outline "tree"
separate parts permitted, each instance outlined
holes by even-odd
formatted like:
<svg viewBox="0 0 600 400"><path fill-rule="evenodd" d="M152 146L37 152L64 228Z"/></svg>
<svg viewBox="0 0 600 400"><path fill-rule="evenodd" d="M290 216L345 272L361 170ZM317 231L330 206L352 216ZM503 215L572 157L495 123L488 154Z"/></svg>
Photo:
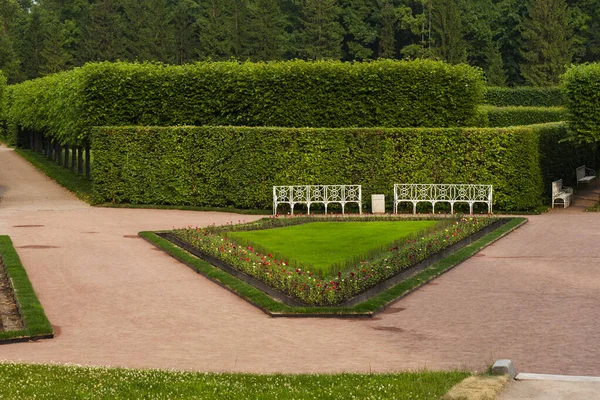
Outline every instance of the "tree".
<svg viewBox="0 0 600 400"><path fill-rule="evenodd" d="M232 36L229 28L231 25L231 11L228 6L226 0L207 0L200 2L198 17L199 37L199 56L203 59L221 60L230 58L233 54L233 49Z"/></svg>
<svg viewBox="0 0 600 400"><path fill-rule="evenodd" d="M84 45L81 51L85 52L84 58L89 61L114 61L125 58L125 52L123 36L123 22L119 10L119 5L116 0L98 0L91 6L89 22L84 29Z"/></svg>
<svg viewBox="0 0 600 400"><path fill-rule="evenodd" d="M198 4L192 0L177 0L171 6L171 16L170 18L172 27L175 62L178 64L183 64L191 61L196 58L199 50L197 17L198 11Z"/></svg>
<svg viewBox="0 0 600 400"><path fill-rule="evenodd" d="M572 38L573 34L569 19L569 10L565 0L529 0L527 5L528 17L523 21L522 30L524 45L522 53L524 61L521 65L521 72L527 83L534 86L549 86L558 84L560 75L565 72L566 68L571 62L574 52Z"/></svg>
<svg viewBox="0 0 600 400"><path fill-rule="evenodd" d="M21 9L18 3L14 0L0 0L0 69L6 76L10 83L20 80L21 73L20 68L21 62L16 47L17 38L16 33L17 23Z"/></svg>
<svg viewBox="0 0 600 400"><path fill-rule="evenodd" d="M432 15L432 26L435 45L433 51L435 55L442 60L454 64L466 62L467 58L467 43L464 38L463 28L461 15L458 7L454 0L438 0L433 4Z"/></svg>
<svg viewBox="0 0 600 400"><path fill-rule="evenodd" d="M342 46L344 31L340 23L338 22L341 14L341 7L339 7L336 0L305 0L301 12L301 29L298 35L299 38L297 51L301 57L311 59L339 59L342 55Z"/></svg>
<svg viewBox="0 0 600 400"><path fill-rule="evenodd" d="M487 80L487 84L491 86L506 86L506 76L505 72L503 68L503 62L501 54L497 43L490 43L487 47L485 51L486 63L484 70Z"/></svg>
<svg viewBox="0 0 600 400"><path fill-rule="evenodd" d="M523 61L523 57L521 51L523 47L523 38L521 32L521 27L527 12L526 3L520 0L502 0L497 4L498 10L498 31L496 35L496 39L502 56L504 67L509 85L520 85L524 84L524 80L521 74L520 66Z"/></svg>
<svg viewBox="0 0 600 400"><path fill-rule="evenodd" d="M248 55L254 60L261 61L276 60L280 60L286 48L286 42L285 21L277 0L252 0L248 6L249 16L247 34L248 39L247 44Z"/></svg>

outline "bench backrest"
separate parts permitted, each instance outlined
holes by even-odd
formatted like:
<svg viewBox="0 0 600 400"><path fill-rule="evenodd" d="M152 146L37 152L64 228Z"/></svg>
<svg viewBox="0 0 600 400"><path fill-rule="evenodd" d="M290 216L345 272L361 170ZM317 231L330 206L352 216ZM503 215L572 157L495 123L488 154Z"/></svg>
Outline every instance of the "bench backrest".
<svg viewBox="0 0 600 400"><path fill-rule="evenodd" d="M404 201L417 200L448 201L470 201L491 202L493 190L492 185L475 184L394 184L394 197L396 201L400 200Z"/></svg>
<svg viewBox="0 0 600 400"><path fill-rule="evenodd" d="M319 202L361 202L362 198L361 189L361 185L301 185L297 186L273 186L273 194L274 202L278 203L282 202L286 203Z"/></svg>
<svg viewBox="0 0 600 400"><path fill-rule="evenodd" d="M576 174L577 182L586 176L586 168L585 166L581 166L581 167L576 168Z"/></svg>
<svg viewBox="0 0 600 400"><path fill-rule="evenodd" d="M553 182L552 183L552 196L554 197L557 195L561 192L562 192L563 184L563 180L561 179Z"/></svg>

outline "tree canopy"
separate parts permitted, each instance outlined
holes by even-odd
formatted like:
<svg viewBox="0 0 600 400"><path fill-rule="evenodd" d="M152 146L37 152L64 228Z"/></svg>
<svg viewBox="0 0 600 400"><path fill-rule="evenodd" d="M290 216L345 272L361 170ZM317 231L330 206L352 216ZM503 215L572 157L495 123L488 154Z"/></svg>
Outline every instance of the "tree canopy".
<svg viewBox="0 0 600 400"><path fill-rule="evenodd" d="M298 58L310 60L335 59L348 61L378 59L432 58L454 63L464 62L483 68L491 85L544 85L556 83L565 66L572 62L597 61L600 57L600 0L405 0L36 0L0 0L0 68L12 83L72 68L90 61L155 61L180 64L203 60L282 60Z"/></svg>

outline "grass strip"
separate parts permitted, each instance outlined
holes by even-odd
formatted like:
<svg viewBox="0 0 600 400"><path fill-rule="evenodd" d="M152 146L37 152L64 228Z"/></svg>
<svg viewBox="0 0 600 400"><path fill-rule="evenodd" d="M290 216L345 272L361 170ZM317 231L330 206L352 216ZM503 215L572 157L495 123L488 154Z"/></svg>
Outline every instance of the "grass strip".
<svg viewBox="0 0 600 400"><path fill-rule="evenodd" d="M246 246L250 245L263 254L271 253L274 258L287 261L290 266L297 266L318 273L322 276L332 275L359 263L361 259L369 259L390 248L396 242L407 237L412 237L436 225L440 221L424 220L402 220L398 221L367 221L329 222L309 223L279 228L247 231L232 231L227 235L239 244Z"/></svg>
<svg viewBox="0 0 600 400"><path fill-rule="evenodd" d="M474 242L434 264L410 278L375 296L364 302L352 307L293 307L282 304L261 291L218 268L196 257L152 232L139 232L140 236L175 258L181 261L201 274L253 304L271 316L284 316L288 317L299 316L372 316L400 298L411 292L469 258L482 249L510 232L526 222L527 218L513 218L508 222Z"/></svg>
<svg viewBox="0 0 600 400"><path fill-rule="evenodd" d="M395 399L399 400L418 399L437 399L448 391L454 385L471 374L463 371L436 372L428 371L387 374L264 374L207 373L72 366L18 364L0 364L0 398L39 399L159 399L174 398L197 399L234 399L238 400L253 399Z"/></svg>
<svg viewBox="0 0 600 400"><path fill-rule="evenodd" d="M76 174L69 169L59 165L43 155L28 149L16 148L15 151L17 153L43 173L76 195L80 199L88 203L93 204L92 197L92 182L84 176Z"/></svg>
<svg viewBox="0 0 600 400"><path fill-rule="evenodd" d="M25 329L16 331L0 332L0 342L31 339L38 338L49 338L53 337L53 332L52 327L45 314L42 306L38 299L17 253L14 248L10 237L2 235L0 238L0 253L6 267L7 273L12 282L15 295L25 327Z"/></svg>

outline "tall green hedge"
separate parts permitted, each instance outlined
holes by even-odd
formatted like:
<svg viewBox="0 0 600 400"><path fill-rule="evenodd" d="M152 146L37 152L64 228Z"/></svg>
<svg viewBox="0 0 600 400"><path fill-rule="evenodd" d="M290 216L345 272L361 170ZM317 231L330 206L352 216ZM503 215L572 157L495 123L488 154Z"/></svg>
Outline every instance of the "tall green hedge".
<svg viewBox="0 0 600 400"><path fill-rule="evenodd" d="M504 211L533 209L540 206L552 180L574 173L575 153L564 150L571 144L561 144L561 150L557 150L556 142L567 134L564 123L501 129L497 128L352 128L336 129L224 127L107 127L94 129L93 144L95 161L93 175L94 194L97 201L140 204L167 204L268 209L272 205L272 185L329 184L362 184L365 198L374 193L385 193L390 198L395 183L477 183L494 185L494 206Z"/></svg>
<svg viewBox="0 0 600 400"><path fill-rule="evenodd" d="M569 118L570 138L578 142L587 143L596 143L600 141L600 63L593 63L591 64L584 64L571 67L562 77L562 83L566 97L566 107L568 111Z"/></svg>
<svg viewBox="0 0 600 400"><path fill-rule="evenodd" d="M480 116L480 121L479 126L490 127L505 127L521 125L530 125L564 121L567 117L565 108L559 107L504 107L482 106L479 108Z"/></svg>
<svg viewBox="0 0 600 400"><path fill-rule="evenodd" d="M6 84L7 80L2 71L0 69L0 138L6 140L6 94L5 96L6 88Z"/></svg>
<svg viewBox="0 0 600 400"><path fill-rule="evenodd" d="M67 72L57 74L11 86L8 120L19 129L41 131L63 143L75 143L84 140L91 126L124 125L225 125L302 127L399 126L465 126L473 124L477 116L477 105L481 103L485 89L482 72L466 65L454 65L428 60L402 61L385 60L361 63L347 63L328 61L309 62L299 61L265 63L210 62L179 66L170 66L159 64L95 63Z"/></svg>
<svg viewBox="0 0 600 400"><path fill-rule="evenodd" d="M488 87L485 96L485 103L494 106L501 107L516 106L539 107L559 107L564 105L565 99L560 87L528 87L522 86L520 87Z"/></svg>

